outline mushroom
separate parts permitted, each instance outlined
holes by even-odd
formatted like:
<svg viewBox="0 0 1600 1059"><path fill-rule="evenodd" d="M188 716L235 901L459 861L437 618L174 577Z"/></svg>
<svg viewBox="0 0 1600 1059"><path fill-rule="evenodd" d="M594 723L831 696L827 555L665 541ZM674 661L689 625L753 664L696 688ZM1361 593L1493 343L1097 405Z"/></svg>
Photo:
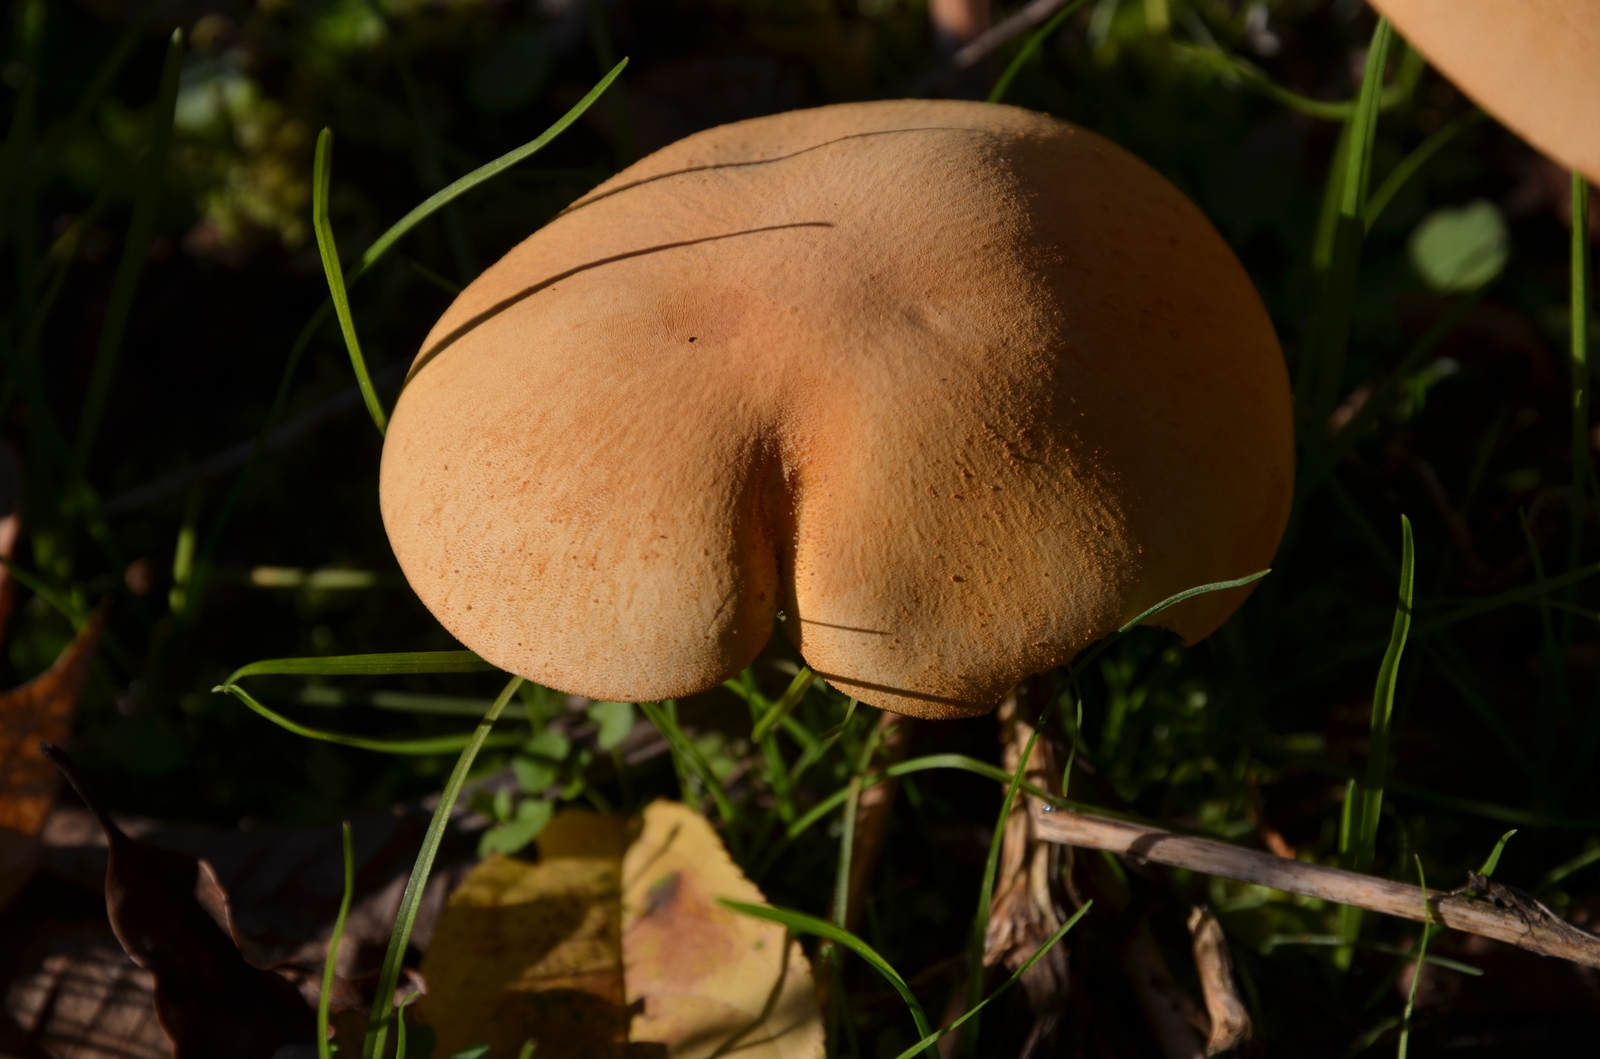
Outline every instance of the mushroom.
<svg viewBox="0 0 1600 1059"><path fill-rule="evenodd" d="M1600 181L1600 6L1592 0L1372 0L1373 6L1389 17L1398 30L1469 97L1545 154L1594 181Z"/></svg>
<svg viewBox="0 0 1600 1059"><path fill-rule="evenodd" d="M889 101L799 111L717 127L661 149L584 196L468 286L428 335L393 414L379 474L382 515L400 566L423 602L453 635L493 664L559 690L608 700L653 701L707 690L749 665L780 625L813 670L835 687L881 708L933 719L986 713L1021 678L1054 667L1174 592L1258 571L1269 563L1290 510L1293 459L1289 386L1273 328L1242 267L1200 212L1154 170L1099 136L1024 109L954 101ZM1191 642L1213 631L1245 597L1246 588L1194 597L1158 620Z"/></svg>

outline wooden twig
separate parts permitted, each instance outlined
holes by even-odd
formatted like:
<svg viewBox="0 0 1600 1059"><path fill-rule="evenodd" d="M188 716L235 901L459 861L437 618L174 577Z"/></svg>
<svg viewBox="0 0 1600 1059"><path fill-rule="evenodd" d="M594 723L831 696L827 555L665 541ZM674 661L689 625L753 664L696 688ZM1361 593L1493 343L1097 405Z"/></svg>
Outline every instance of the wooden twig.
<svg viewBox="0 0 1600 1059"><path fill-rule="evenodd" d="M1416 886L1334 868L1290 860L1209 839L1181 835L1155 827L1057 809L1035 814L1036 834L1049 841L1124 854L1136 858L1418 921L1424 918L1420 891ZM1427 917L1431 922L1512 944L1539 953L1600 969L1600 938L1573 926L1530 897L1497 885L1488 900L1433 890L1427 891Z"/></svg>

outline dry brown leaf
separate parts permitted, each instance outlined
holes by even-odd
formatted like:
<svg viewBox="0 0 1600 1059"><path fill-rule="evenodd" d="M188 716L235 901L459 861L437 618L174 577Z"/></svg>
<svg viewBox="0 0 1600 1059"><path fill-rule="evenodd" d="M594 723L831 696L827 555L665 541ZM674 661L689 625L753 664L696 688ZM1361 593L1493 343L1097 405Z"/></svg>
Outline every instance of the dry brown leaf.
<svg viewBox="0 0 1600 1059"><path fill-rule="evenodd" d="M193 856L129 838L92 798L64 752L51 744L40 747L72 784L105 831L110 848L104 889L111 928L133 962L153 973L155 1015L172 1041L175 1059L271 1059L282 1046L315 1045L315 1017L295 987L283 977L248 963L240 953L226 893L209 863Z"/></svg>
<svg viewBox="0 0 1600 1059"><path fill-rule="evenodd" d="M435 1029L439 1056L475 1044L489 1044L497 1055L515 1055L525 1041L536 1040L539 1057L703 1059L713 1055L760 1059L821 1059L823 1032L808 963L797 943L781 927L735 915L715 902L718 897L762 903L760 891L742 875L705 819L681 804L657 800L632 823L574 810L558 816L540 838L538 864L495 856L482 863L450 898L422 967L431 991L418 1005L418 1015Z"/></svg>
<svg viewBox="0 0 1600 1059"><path fill-rule="evenodd" d="M69 735L74 708L87 678L103 621L103 611L96 613L49 669L20 687L0 695L0 907L4 906L29 879L40 855L38 837L54 801L60 780L56 770L37 752L40 742L64 742Z"/></svg>

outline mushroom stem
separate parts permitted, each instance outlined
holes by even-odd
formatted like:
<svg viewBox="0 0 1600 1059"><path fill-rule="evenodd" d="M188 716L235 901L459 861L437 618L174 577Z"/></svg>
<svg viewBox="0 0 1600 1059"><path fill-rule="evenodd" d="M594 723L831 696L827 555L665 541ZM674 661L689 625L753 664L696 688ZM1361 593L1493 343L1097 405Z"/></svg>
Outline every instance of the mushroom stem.
<svg viewBox="0 0 1600 1059"><path fill-rule="evenodd" d="M1424 920L1416 886L1334 868L1290 860L1209 839L1181 835L1155 827L1057 809L1035 813L1035 834L1048 841L1123 854L1134 858L1259 885L1417 921ZM1600 969L1600 939L1567 923L1537 901L1508 888L1486 882L1488 899L1433 890L1426 891L1427 920L1438 924Z"/></svg>

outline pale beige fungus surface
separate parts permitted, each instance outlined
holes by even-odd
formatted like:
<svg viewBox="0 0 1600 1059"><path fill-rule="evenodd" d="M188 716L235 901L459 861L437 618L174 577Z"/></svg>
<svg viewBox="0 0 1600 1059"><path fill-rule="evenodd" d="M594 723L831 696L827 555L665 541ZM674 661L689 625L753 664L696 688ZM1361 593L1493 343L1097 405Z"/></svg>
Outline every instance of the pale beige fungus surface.
<svg viewBox="0 0 1600 1059"><path fill-rule="evenodd" d="M1150 605L1189 586L1247 575L1268 565L1288 515L1293 465L1288 385L1274 332L1241 266L1201 214L1157 173L1099 136L1024 110L973 103L904 101L834 106L723 126L670 145L607 182L517 247L465 291L429 334L394 413L381 468L382 516L404 572L424 602L461 641L495 664L567 693L644 702L708 689L748 664L773 633L776 615L809 664L834 685L874 705L928 717L985 712L1018 679L1060 663ZM1244 598L1238 591L1194 599L1162 617L1190 641L1210 633Z"/></svg>
<svg viewBox="0 0 1600 1059"><path fill-rule="evenodd" d="M1471 98L1496 118L1563 166L1583 172L1590 181L1600 182L1600 3L1595 0L1373 0L1373 6L1390 17L1398 31Z"/></svg>

